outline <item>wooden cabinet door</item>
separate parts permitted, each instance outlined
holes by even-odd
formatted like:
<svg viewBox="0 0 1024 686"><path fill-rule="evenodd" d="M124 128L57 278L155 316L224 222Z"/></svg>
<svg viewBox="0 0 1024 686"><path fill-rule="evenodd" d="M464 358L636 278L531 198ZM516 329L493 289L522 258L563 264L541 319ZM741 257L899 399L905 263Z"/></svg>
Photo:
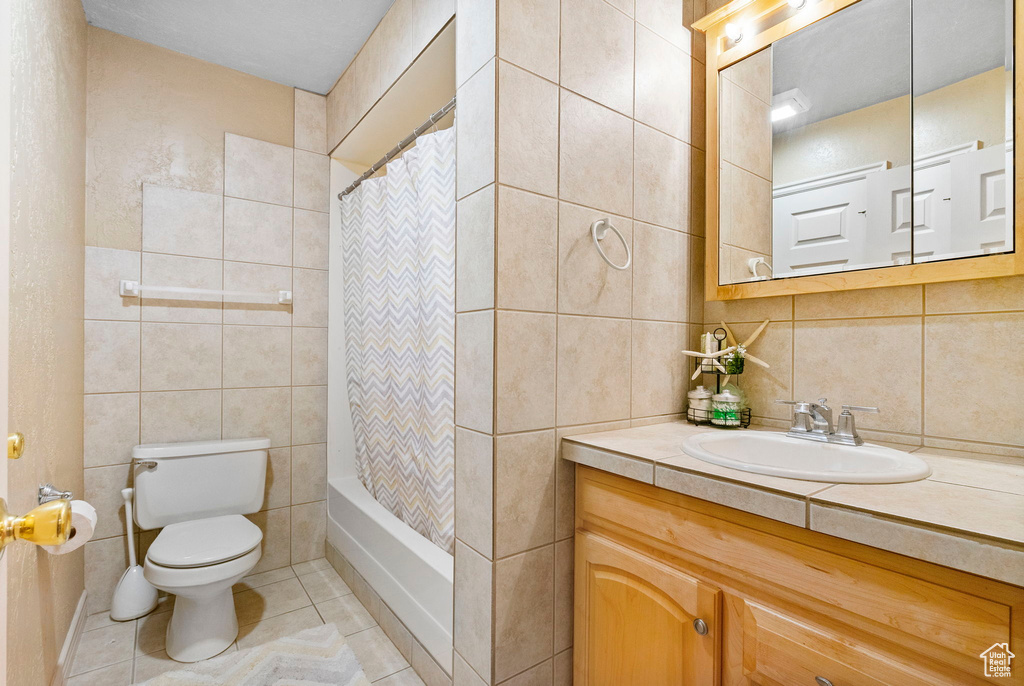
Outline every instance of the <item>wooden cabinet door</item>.
<svg viewBox="0 0 1024 686"><path fill-rule="evenodd" d="M577 531L575 543L575 604L574 685L582 686L714 686L718 683L719 663L721 591L646 556L628 549L599 536ZM702 633L694 623L701 619L707 633Z"/></svg>

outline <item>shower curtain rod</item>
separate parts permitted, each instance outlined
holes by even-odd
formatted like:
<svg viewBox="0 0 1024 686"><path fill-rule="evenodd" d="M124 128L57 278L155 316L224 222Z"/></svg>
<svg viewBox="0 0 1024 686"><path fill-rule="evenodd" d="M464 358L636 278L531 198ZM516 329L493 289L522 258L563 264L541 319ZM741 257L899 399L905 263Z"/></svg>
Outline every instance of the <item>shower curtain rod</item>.
<svg viewBox="0 0 1024 686"><path fill-rule="evenodd" d="M376 163L372 166L337 196L339 200L353 191L364 181L369 178L381 168L415 141L421 135L437 123L442 117L455 108L457 99L453 97L449 102L431 116Z"/></svg>

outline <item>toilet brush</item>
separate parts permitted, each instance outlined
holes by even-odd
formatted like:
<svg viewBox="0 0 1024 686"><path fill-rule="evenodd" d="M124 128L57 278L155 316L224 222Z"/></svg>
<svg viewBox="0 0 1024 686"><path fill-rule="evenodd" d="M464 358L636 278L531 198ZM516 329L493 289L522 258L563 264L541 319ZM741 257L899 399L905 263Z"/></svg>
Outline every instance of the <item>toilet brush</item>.
<svg viewBox="0 0 1024 686"><path fill-rule="evenodd" d="M145 579L142 566L136 564L133 524L132 504L133 488L124 488L121 493L124 499L129 557L129 566L118 582L113 595L110 613L111 620L126 621L142 617L155 609L158 602L158 590Z"/></svg>

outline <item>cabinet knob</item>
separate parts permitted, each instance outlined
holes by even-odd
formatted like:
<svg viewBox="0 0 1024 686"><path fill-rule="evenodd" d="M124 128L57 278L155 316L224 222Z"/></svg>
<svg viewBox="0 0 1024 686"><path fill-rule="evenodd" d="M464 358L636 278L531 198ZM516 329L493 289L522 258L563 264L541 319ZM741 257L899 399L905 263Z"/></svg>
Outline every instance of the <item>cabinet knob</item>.
<svg viewBox="0 0 1024 686"><path fill-rule="evenodd" d="M705 621L699 618L693 621L693 626L695 630L699 635L703 636L708 634L708 627ZM831 684L826 685L831 686Z"/></svg>
<svg viewBox="0 0 1024 686"><path fill-rule="evenodd" d="M829 679L820 676L816 676L815 679L817 686L833 686L833 683Z"/></svg>

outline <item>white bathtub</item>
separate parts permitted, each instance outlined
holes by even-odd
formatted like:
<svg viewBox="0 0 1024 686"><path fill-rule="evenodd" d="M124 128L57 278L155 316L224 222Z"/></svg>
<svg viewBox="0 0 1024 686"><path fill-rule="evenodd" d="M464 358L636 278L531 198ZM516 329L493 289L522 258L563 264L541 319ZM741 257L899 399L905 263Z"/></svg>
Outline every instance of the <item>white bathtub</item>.
<svg viewBox="0 0 1024 686"><path fill-rule="evenodd" d="M453 556L434 545L388 511L371 496L357 477L329 478L327 538L367 581L441 666L451 674L453 610Z"/></svg>

